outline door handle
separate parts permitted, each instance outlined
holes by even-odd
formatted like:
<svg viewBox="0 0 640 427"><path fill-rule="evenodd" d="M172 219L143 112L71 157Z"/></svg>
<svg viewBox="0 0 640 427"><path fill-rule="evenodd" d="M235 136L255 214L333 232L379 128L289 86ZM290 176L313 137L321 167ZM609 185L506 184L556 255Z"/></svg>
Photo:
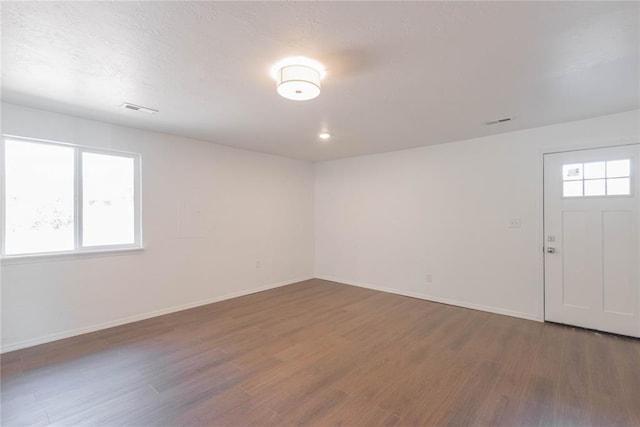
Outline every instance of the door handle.
<svg viewBox="0 0 640 427"><path fill-rule="evenodd" d="M546 252L551 254L556 252L556 249L553 247L547 247L546 250Z"/></svg>

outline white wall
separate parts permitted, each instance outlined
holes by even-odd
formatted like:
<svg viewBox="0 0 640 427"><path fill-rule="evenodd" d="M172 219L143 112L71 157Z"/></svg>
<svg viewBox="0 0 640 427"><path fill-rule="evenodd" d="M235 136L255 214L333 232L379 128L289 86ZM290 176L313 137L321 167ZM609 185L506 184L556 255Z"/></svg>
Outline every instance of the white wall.
<svg viewBox="0 0 640 427"><path fill-rule="evenodd" d="M316 277L533 319L542 319L542 153L578 147L582 148L638 142L640 138L639 110L603 117L429 147L325 162L316 165L315 233L316 237ZM522 228L508 228L511 217L521 217ZM427 283L426 274L432 274L432 283Z"/></svg>
<svg viewBox="0 0 640 427"><path fill-rule="evenodd" d="M2 347L5 351L131 320L309 278L313 275L313 167L310 163L245 151L171 135L138 130L2 103L2 133L137 152L142 154L143 220L145 250L113 256L63 258L55 261L2 264L1 269ZM201 196L208 220L200 238L178 238L178 206L187 199ZM256 268L256 261L261 261L261 268Z"/></svg>
<svg viewBox="0 0 640 427"><path fill-rule="evenodd" d="M171 135L143 131L2 103L2 133L139 152L143 160L143 219L145 250L116 256L76 257L34 262L1 264L2 351L6 351L141 318L309 278L317 277L539 320L542 313L542 152L637 142L640 137L639 110L631 112L483 138L389 153L326 162L315 164L315 213L314 208L314 167L309 163L245 151ZM182 201L202 196L208 220L202 238L179 238L178 211ZM521 217L522 228L508 229L510 217ZM425 281L427 273L433 276L431 284Z"/></svg>

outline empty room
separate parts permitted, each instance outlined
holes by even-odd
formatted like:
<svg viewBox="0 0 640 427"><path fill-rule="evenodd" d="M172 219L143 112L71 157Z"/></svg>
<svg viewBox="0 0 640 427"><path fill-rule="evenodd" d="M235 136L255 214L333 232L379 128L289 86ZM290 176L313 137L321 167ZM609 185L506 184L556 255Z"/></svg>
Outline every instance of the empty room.
<svg viewBox="0 0 640 427"><path fill-rule="evenodd" d="M1 12L0 269L0 423L4 426L640 426L640 1L590 1L420 2L2 1Z"/></svg>

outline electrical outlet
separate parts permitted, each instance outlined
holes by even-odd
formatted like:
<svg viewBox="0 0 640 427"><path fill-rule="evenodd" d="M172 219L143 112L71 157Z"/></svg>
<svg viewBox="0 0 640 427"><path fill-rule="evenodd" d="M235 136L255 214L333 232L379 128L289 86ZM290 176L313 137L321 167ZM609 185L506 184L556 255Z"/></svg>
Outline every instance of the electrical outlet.
<svg viewBox="0 0 640 427"><path fill-rule="evenodd" d="M509 228L520 228L521 226L521 218L519 217L513 217L510 219Z"/></svg>
<svg viewBox="0 0 640 427"><path fill-rule="evenodd" d="M255 268L259 269L260 267L261 269L261 263L260 261L256 261L255 266Z"/></svg>
<svg viewBox="0 0 640 427"><path fill-rule="evenodd" d="M430 273L426 275L425 279L427 283L431 283L433 282L432 273L431 275Z"/></svg>

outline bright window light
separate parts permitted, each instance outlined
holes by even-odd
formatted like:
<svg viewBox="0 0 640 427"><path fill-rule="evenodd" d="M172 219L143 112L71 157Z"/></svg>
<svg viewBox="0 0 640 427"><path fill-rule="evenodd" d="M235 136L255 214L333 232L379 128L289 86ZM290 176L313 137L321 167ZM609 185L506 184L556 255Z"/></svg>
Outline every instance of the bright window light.
<svg viewBox="0 0 640 427"><path fill-rule="evenodd" d="M83 246L97 246L127 244L133 244L135 240L134 229L134 220L135 216L134 207L134 159L109 155L90 153L82 153L83 222L82 235Z"/></svg>
<svg viewBox="0 0 640 427"><path fill-rule="evenodd" d="M18 141L6 141L5 148L5 254L18 254L74 250L74 150L68 147Z"/></svg>
<svg viewBox="0 0 640 427"><path fill-rule="evenodd" d="M3 139L4 160L2 171L4 183L4 231L2 243L2 256L13 256L141 247L139 155L12 137Z"/></svg>
<svg viewBox="0 0 640 427"><path fill-rule="evenodd" d="M617 196L627 196L631 195L631 159L620 159L622 160L603 161L580 164L569 164L563 165L562 173L563 177L563 197L594 197Z"/></svg>

